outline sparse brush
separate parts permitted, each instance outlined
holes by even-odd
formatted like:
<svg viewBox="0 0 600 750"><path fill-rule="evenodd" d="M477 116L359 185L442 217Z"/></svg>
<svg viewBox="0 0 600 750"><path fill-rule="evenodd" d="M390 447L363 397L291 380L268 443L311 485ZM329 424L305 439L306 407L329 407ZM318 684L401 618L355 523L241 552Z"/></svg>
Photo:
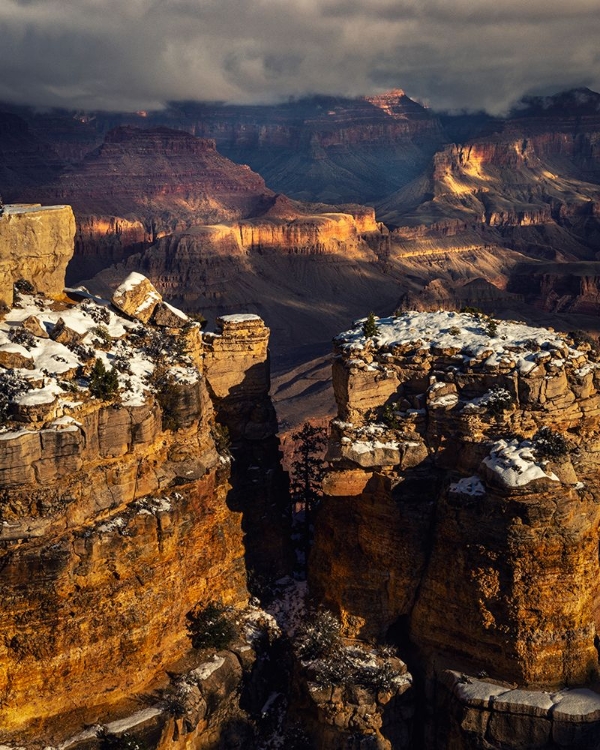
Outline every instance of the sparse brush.
<svg viewBox="0 0 600 750"><path fill-rule="evenodd" d="M108 325L110 322L110 313L107 307L95 303L90 300L82 303L80 308L90 316L95 323Z"/></svg>
<svg viewBox="0 0 600 750"><path fill-rule="evenodd" d="M460 313L469 314L473 315L477 317L484 315L483 311L477 307L469 306L464 306L460 309Z"/></svg>
<svg viewBox="0 0 600 750"><path fill-rule="evenodd" d="M95 340L96 345L100 348L107 349L112 343L112 337L107 327L103 325L99 325L92 328L90 332L96 337Z"/></svg>
<svg viewBox="0 0 600 750"><path fill-rule="evenodd" d="M121 735L117 735L110 733L104 728L102 728L97 735L101 742L101 750L146 750L145 746L126 732Z"/></svg>
<svg viewBox="0 0 600 750"><path fill-rule="evenodd" d="M540 429L533 437L533 441L536 452L543 457L558 457L566 455L570 449L570 445L567 439L562 435L545 426Z"/></svg>
<svg viewBox="0 0 600 750"><path fill-rule="evenodd" d="M19 278L14 284L14 288L15 292L23 294L31 295L35 293L35 288L31 282L23 278Z"/></svg>
<svg viewBox="0 0 600 750"><path fill-rule="evenodd" d="M14 328L11 328L8 334L10 341L27 349L28 351L37 346L37 338L29 331L22 327L18 327Z"/></svg>
<svg viewBox="0 0 600 750"><path fill-rule="evenodd" d="M511 408L514 403L514 397L507 389L500 387L494 387L482 398L481 405L485 406L490 413L496 416L500 416L505 411Z"/></svg>
<svg viewBox="0 0 600 750"><path fill-rule="evenodd" d="M0 424L9 419L10 405L17 398L31 389L31 385L25 378L18 374L13 370L0 371Z"/></svg>
<svg viewBox="0 0 600 750"><path fill-rule="evenodd" d="M341 646L341 640L340 636L341 624L334 614L327 610L321 609L311 614L300 628L295 639L295 646L300 659L308 661L329 656L338 651Z"/></svg>

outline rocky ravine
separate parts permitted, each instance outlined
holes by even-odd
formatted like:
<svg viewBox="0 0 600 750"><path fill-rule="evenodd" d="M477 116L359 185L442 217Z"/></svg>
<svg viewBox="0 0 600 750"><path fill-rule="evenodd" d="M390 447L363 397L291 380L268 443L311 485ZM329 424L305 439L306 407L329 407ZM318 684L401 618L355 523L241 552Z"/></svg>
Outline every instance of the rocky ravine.
<svg viewBox="0 0 600 750"><path fill-rule="evenodd" d="M420 681L423 699L432 707L425 747L454 748L595 747L590 738L599 736L600 696L582 687L594 685L598 675L598 554L599 370L589 344L547 331L466 313L404 313L396 318L380 320L377 334L366 338L360 326L337 337L333 376L339 415L332 425L325 496L316 524L316 540L310 563L310 583L317 598L340 614L348 635L395 639ZM460 674L486 676L483 684Z"/></svg>

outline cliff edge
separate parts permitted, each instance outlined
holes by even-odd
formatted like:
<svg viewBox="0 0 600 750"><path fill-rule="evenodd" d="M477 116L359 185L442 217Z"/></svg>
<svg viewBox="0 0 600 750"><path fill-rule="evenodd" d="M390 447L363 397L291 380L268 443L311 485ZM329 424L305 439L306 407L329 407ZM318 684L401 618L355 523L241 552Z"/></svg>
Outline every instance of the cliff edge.
<svg viewBox="0 0 600 750"><path fill-rule="evenodd" d="M423 702L438 705L429 724L437 726L438 740L430 734L427 747L524 747L539 732L537 747L551 747L551 713L560 714L551 702L538 715L542 724L528 733L514 716L534 716L533 698L507 694L510 689L557 695L576 702L576 689L593 687L598 677L598 490L600 382L596 346L577 334L568 335L513 322L497 321L478 313L431 312L361 322L336 338L333 377L339 416L333 422L324 487L325 495L317 520L309 574L313 595L341 617L347 635L369 639L392 639L420 682ZM460 688L478 675L489 678L475 727L473 693ZM581 721L589 727L600 704L598 694L587 689L590 710ZM449 741L445 710L459 723ZM449 688L455 703L438 697ZM578 722L574 715L560 721Z"/></svg>
<svg viewBox="0 0 600 750"><path fill-rule="evenodd" d="M0 216L0 305L11 307L13 299L13 283L21 278L27 280L39 291L51 296L61 294L63 290L66 267L74 252L75 219L70 206L43 206L35 205L6 205Z"/></svg>

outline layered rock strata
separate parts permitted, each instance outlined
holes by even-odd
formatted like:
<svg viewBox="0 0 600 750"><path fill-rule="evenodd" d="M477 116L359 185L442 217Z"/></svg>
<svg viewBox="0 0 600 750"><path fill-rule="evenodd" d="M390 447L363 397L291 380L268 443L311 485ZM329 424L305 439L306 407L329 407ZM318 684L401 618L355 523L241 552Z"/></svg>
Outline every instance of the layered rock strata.
<svg viewBox="0 0 600 750"><path fill-rule="evenodd" d="M530 687L587 684L598 675L598 658L595 646L597 621L598 457L599 371L589 345L549 331L460 313L406 313L394 319L381 319L378 330L367 337L360 326L337 338L333 374L339 418L333 422L329 457L331 464L324 486L326 496L317 520L315 544L310 563L310 579L317 597L341 614L347 633L367 637L410 634L409 655L417 648L421 662L432 675L441 663Z"/></svg>
<svg viewBox="0 0 600 750"><path fill-rule="evenodd" d="M214 600L240 608L247 601L245 553L241 513L230 509L230 457L215 431L215 414L209 391L219 391L221 378L234 369L230 356L225 366L214 346L210 348L210 389L199 326L165 304L147 281L138 275L127 280L114 298L126 315L104 301L85 297L79 304L23 294L0 324L0 351L14 359L0 371L2 386L0 449L2 600L0 618L2 669L0 674L2 739L29 743L63 737L78 727L127 712L126 701L164 678L164 670L189 650L185 614L195 605ZM266 371L268 329L256 318L253 326L260 329L260 344L230 330L229 347L245 353L238 365L237 405L267 401L268 382L259 377L244 391L245 367ZM237 694L238 678L232 680L231 695ZM158 324L143 324L149 314Z"/></svg>

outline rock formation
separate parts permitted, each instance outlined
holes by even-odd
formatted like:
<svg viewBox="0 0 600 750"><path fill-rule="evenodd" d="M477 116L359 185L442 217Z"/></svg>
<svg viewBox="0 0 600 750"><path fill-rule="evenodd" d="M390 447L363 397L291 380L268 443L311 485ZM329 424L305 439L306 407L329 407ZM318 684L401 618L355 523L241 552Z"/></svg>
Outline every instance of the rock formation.
<svg viewBox="0 0 600 750"><path fill-rule="evenodd" d="M20 279L25 279L41 292L51 295L62 294L66 267L73 254L73 238L75 231L75 223L73 213L69 206L43 206L37 205L6 205L0 217L0 304L11 307L13 299L13 284Z"/></svg>
<svg viewBox="0 0 600 750"><path fill-rule="evenodd" d="M397 89L381 96L352 99L340 97L315 97L274 105L253 106L187 102L173 103L161 111L138 113L94 113L89 115L65 112L40 113L21 109L18 114L26 118L33 136L48 143L47 149L71 164L81 161L84 156L100 145L106 133L118 126L154 129L165 126L216 142L219 153L260 173L274 190L291 195L297 199L332 203L365 201L382 197L404 185L421 171L434 151L446 139L436 115Z"/></svg>
<svg viewBox="0 0 600 750"><path fill-rule="evenodd" d="M248 602L246 558L250 536L244 536L242 511L231 509L230 453L218 430L211 394L218 404L228 396L234 375L236 413L244 414L247 435L261 445L267 435L273 449L275 426L268 397L267 330L260 318L228 322L225 347L203 343L199 325L166 304L148 281L136 274L122 285L111 304L83 293L53 300L42 293L21 292L0 322L0 489L2 496L0 536L2 606L0 611L1 691L2 699L0 740L40 747L76 735L79 728L103 721L116 736L133 727L140 737L153 737L154 747L181 736L181 749L189 741L227 744L225 725L240 712L236 695L253 668L253 650L242 642L215 658L214 667L202 663L202 654L190 654L185 613L212 600L241 609ZM174 725L168 704L155 697L151 708L140 710L131 700L165 684L167 666L173 673L169 695L196 691L197 706L187 702ZM22 266L23 280L58 291L60 271L52 259L48 281L36 266ZM56 214L74 228L71 210L59 208L24 212L25 218ZM68 747L99 747L98 725ZM280 541L270 573L286 572ZM277 482L271 479L269 504L278 505ZM260 559L267 568L268 552L261 550ZM6 220L12 229L14 217L10 208ZM272 465L262 467L271 477Z"/></svg>
<svg viewBox="0 0 600 750"><path fill-rule="evenodd" d="M246 166L235 164L217 152L214 141L195 137L186 133L165 128L146 130L130 127L121 127L108 132L101 146L87 155L85 159L54 179L32 189L25 187L18 191L19 199L34 196L38 199L66 202L73 207L78 223L74 266L70 272L71 278L76 279L95 271L123 258L160 237L193 225L248 217L260 213L268 206L273 194L265 185L264 180Z"/></svg>
<svg viewBox="0 0 600 750"><path fill-rule="evenodd" d="M396 637L406 660L426 674L430 700L447 669L493 677L490 695L506 694L510 687L556 690L590 684L598 677L597 633L598 445L597 421L600 405L595 354L588 343L544 330L475 314L440 313L405 313L394 319L380 319L378 333L366 338L360 325L337 338L333 370L338 416L333 423L329 455L331 466L324 483L325 497L316 522L315 544L310 561L310 580L314 595L341 616L347 634L368 638ZM497 748L511 729L511 718L483 713L469 729L482 738L489 723L502 722L489 747ZM594 708L582 722L595 721L600 699L593 692ZM473 747L464 739L430 747ZM501 708L499 697L496 710L519 714L518 708ZM541 729L550 743L550 724ZM573 716L559 721L578 722Z"/></svg>

